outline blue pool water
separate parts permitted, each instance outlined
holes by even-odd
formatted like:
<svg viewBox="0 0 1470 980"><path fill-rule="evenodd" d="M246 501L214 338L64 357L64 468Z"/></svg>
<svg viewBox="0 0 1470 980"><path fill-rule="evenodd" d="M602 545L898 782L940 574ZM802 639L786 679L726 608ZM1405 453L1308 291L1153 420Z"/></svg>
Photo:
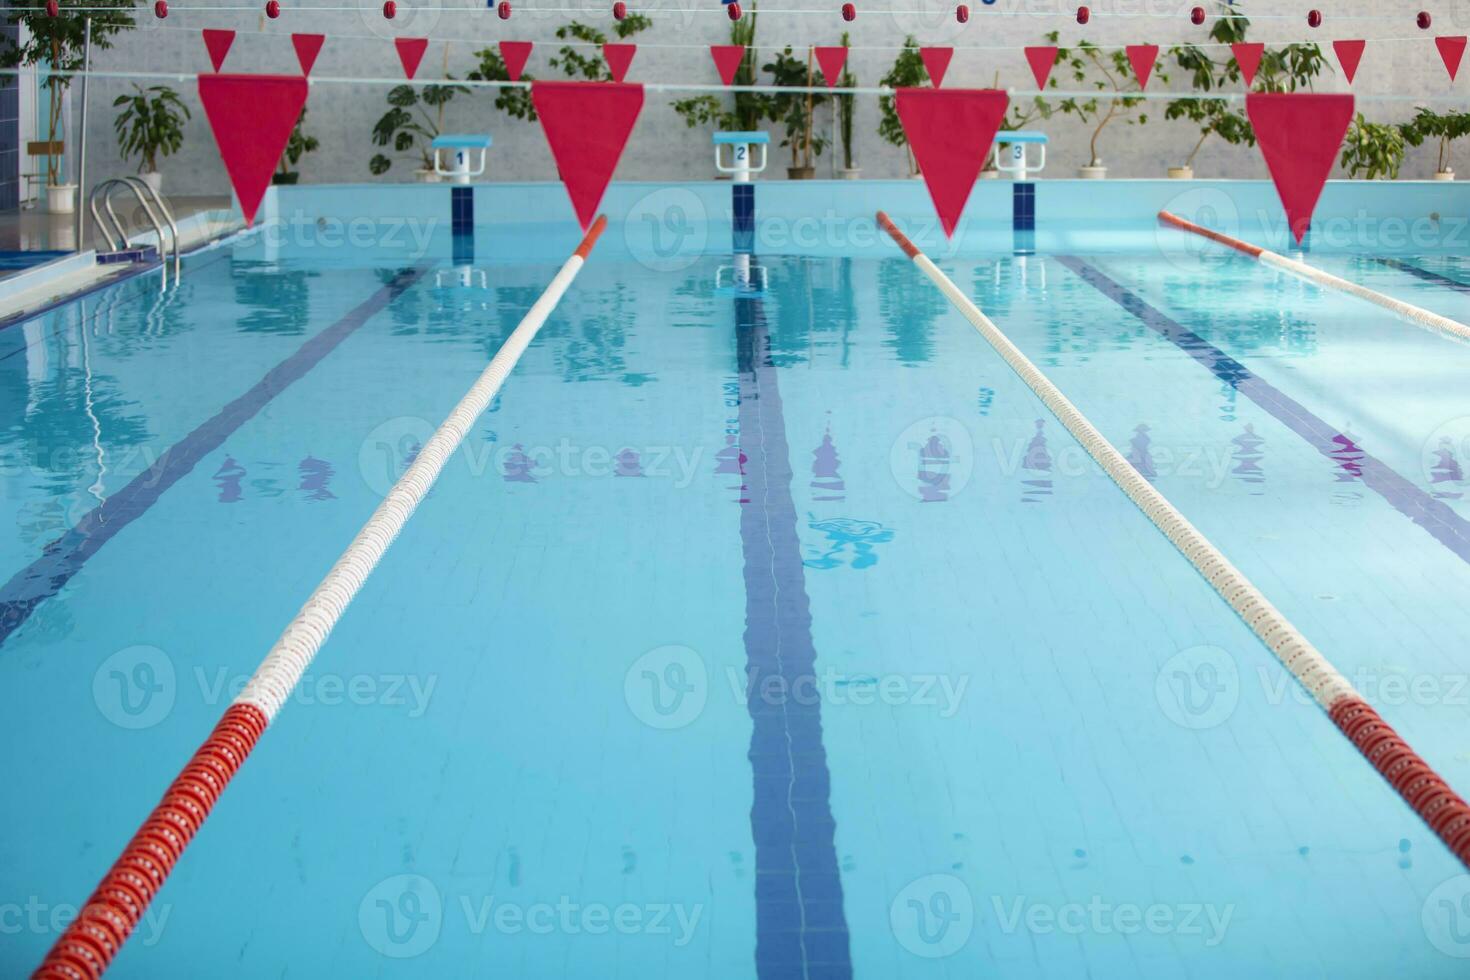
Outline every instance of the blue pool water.
<svg viewBox="0 0 1470 980"><path fill-rule="evenodd" d="M1459 976L1470 947L1466 871L916 268L881 242L839 256L768 250L754 257L761 292L731 289L737 264L713 228L701 253L647 259L615 225L229 789L115 965L116 976L912 977ZM33 967L329 566L534 300L579 236L566 226L499 236L488 226L467 266L441 236L422 248L269 248L253 235L191 257L177 293L141 276L1 333L0 736L8 747L0 860L0 974ZM963 250L940 264L1139 468L1288 615L1453 787L1470 790L1470 688L1462 658L1470 627L1470 405L1464 397L1470 350L1365 305L1180 238L1157 248L1027 256ZM1470 262L1406 253L1316 255L1329 270L1460 320L1470 319Z"/></svg>

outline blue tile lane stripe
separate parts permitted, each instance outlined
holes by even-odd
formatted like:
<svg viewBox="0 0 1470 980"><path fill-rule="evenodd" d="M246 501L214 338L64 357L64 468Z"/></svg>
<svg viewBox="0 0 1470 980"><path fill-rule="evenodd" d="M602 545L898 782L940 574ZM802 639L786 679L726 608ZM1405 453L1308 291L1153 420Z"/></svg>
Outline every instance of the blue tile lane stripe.
<svg viewBox="0 0 1470 980"><path fill-rule="evenodd" d="M1298 402L1251 372L1248 368L1151 305L1090 264L1076 257L1058 256L1058 261L1169 341L1285 425L1335 465L1346 470L1467 563L1470 563L1470 524L1449 506L1432 496L1365 451Z"/></svg>
<svg viewBox="0 0 1470 980"><path fill-rule="evenodd" d="M159 497L287 387L304 376L332 350L426 274L428 265L399 271L392 280L335 323L321 331L267 373L260 381L164 452L154 464L81 518L75 527L47 546L41 556L0 587L0 644L26 620L40 603L57 594L96 552L126 526L144 514Z"/></svg>
<svg viewBox="0 0 1470 980"><path fill-rule="evenodd" d="M791 486L792 473L776 369L770 358L768 331L760 299L736 298L740 447L747 458L745 478L747 504L742 505L740 526L744 560L748 705L753 724L749 756L755 781L751 823L756 852L757 973L761 980L851 978L852 970L830 803L830 779L822 737L820 698L815 696L815 651Z"/></svg>
<svg viewBox="0 0 1470 980"><path fill-rule="evenodd" d="M1384 257L1376 257L1374 261L1425 281L1449 288L1453 291L1470 294L1470 285L1460 281L1420 267L1416 265L1399 259Z"/></svg>

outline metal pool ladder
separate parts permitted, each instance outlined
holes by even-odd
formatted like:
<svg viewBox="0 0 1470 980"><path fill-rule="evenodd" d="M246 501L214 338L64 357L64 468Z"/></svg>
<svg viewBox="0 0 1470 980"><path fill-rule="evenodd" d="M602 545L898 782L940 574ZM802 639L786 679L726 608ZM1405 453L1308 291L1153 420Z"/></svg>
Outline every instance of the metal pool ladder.
<svg viewBox="0 0 1470 980"><path fill-rule="evenodd" d="M136 251L142 256L142 247L132 245L113 207L111 199L113 191L121 186L129 188L148 216L157 236L158 251L162 264L162 276L164 289L168 284L168 245L172 244L175 283L181 278L181 244L178 228L169 208L151 186L137 177L117 177L103 181L96 185L89 194L88 205L93 219L107 241L112 254L119 255ZM110 223L104 220L97 207L100 199ZM165 223L171 236L165 234Z"/></svg>

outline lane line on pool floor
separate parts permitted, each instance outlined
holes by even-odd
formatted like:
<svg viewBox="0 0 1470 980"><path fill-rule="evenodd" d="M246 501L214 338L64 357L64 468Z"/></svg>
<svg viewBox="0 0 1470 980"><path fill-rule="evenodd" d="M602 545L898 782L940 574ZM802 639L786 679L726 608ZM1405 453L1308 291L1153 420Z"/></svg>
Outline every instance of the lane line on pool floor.
<svg viewBox="0 0 1470 980"><path fill-rule="evenodd" d="M1179 512L968 297L883 214L878 212L878 222L1083 447L1111 479L1184 556L1314 698L1349 740L1457 857L1470 870L1470 806L1376 713L1362 696L1241 571Z"/></svg>
<svg viewBox="0 0 1470 980"><path fill-rule="evenodd" d="M1408 322L1440 334L1448 339L1463 343L1470 342L1470 326L1334 275L1316 267L1186 220L1167 211L1160 211L1157 216L1159 221L1181 231L1199 236L1256 259L1260 263L1289 273L1320 287L1348 294L1388 310Z"/></svg>
<svg viewBox="0 0 1470 980"><path fill-rule="evenodd" d="M427 494L478 418L491 404L516 364L570 286L607 224L600 215L475 381L425 444L279 637L243 689L140 827L66 931L59 937L34 975L37 980L70 980L100 977L107 969L223 793L293 691L362 586Z"/></svg>
<svg viewBox="0 0 1470 980"><path fill-rule="evenodd" d="M753 724L749 754L754 783L751 825L756 851L757 975L764 980L818 976L835 980L852 976L849 932L843 908L843 893L835 845L835 820L830 807L830 774L823 742L820 697L816 696L816 654L791 482L793 478L777 370L771 358L769 331L760 299L735 298L740 448L747 457L740 525L746 598L747 705Z"/></svg>
<svg viewBox="0 0 1470 980"><path fill-rule="evenodd" d="M79 519L75 526L44 548L42 554L0 587L0 645L30 617L39 604L56 595L109 540L143 514L168 490L285 389L304 376L343 341L400 296L429 270L429 265L405 269L336 322L315 335L261 378L258 382L163 452L148 468Z"/></svg>
<svg viewBox="0 0 1470 980"><path fill-rule="evenodd" d="M1337 467L1349 473L1464 561L1470 564L1470 523L1442 500L1436 499L1299 403L1213 344L1161 311L1093 265L1075 256L1056 256L1056 260L1113 302L1170 342L1276 419ZM1353 451L1352 461L1343 461L1344 449Z"/></svg>
<svg viewBox="0 0 1470 980"><path fill-rule="evenodd" d="M1421 280L1445 287L1459 293L1470 294L1470 284L1458 280L1432 271L1415 264L1400 259L1389 257L1373 257L1372 261L1412 276Z"/></svg>

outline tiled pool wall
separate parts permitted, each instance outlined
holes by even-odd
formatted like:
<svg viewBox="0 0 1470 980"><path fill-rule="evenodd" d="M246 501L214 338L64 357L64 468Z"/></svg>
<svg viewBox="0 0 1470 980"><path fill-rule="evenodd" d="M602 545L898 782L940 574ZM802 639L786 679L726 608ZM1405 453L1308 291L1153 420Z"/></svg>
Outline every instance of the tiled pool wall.
<svg viewBox="0 0 1470 980"><path fill-rule="evenodd" d="M754 182L754 252L842 255L889 247L874 221L875 211L886 210L926 252L939 257L960 250L1137 250L1160 246L1156 216L1161 209L1271 248L1290 249L1284 214L1269 181L1075 180L977 181L953 242L944 238L922 180ZM574 241L577 226L565 190L556 182L504 182L459 189L445 184L366 185L312 185L272 188L257 219L268 226L335 228L345 236L353 223L403 225L401 240L474 232L478 246L491 237L503 244L507 229L565 225ZM1310 250L1344 252L1470 252L1470 185L1433 181L1331 181L1324 190L1306 246ZM735 217L731 182L713 180L669 183L613 182L603 199L602 210L625 229L620 247L642 247L722 250Z"/></svg>

